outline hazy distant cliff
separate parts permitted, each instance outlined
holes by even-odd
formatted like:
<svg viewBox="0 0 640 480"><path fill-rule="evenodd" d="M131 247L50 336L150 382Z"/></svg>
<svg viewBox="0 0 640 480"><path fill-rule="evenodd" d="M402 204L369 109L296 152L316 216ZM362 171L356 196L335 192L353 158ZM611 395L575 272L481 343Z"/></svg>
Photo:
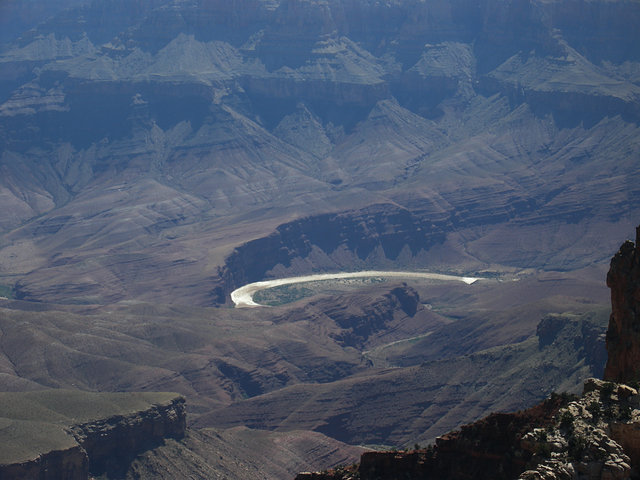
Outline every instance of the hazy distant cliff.
<svg viewBox="0 0 640 480"><path fill-rule="evenodd" d="M68 8L44 8L35 28L10 36L0 48L0 194L7 208L0 214L0 228L7 237L0 260L21 298L73 303L107 303L134 296L205 305L220 301L230 288L293 259L309 271L352 261L304 257L313 245L330 257L348 231L372 235L356 247L347 244L354 267L365 262L367 251L380 245L387 260L395 261L396 251L442 245L449 234L490 224L475 247L472 235L464 235L466 245L451 258L464 264L471 257L525 268L559 264L564 270L586 264L579 248L600 249L582 233L595 220L601 233L623 229L640 197L635 184L640 95L637 46L640 9L635 1L411 1L403 2L274 0L153 2L68 2ZM376 224L397 223L397 214L411 217L429 231L408 238L406 230L381 232L348 225L342 212L355 212L356 223L371 205L386 205L389 212L372 211ZM550 224L554 246L523 255L503 230L519 224L531 239ZM305 245L291 246L284 228L296 228L309 238ZM247 266L255 238L273 248ZM19 26L22 9L15 1L0 6ZM314 229L335 214L324 246ZM613 233L597 240L609 249ZM427 269L431 260L421 256L418 265ZM575 249L568 238L586 239ZM159 275L167 279L163 288L155 284ZM185 238L178 249L167 244ZM26 253L33 240L37 254Z"/></svg>

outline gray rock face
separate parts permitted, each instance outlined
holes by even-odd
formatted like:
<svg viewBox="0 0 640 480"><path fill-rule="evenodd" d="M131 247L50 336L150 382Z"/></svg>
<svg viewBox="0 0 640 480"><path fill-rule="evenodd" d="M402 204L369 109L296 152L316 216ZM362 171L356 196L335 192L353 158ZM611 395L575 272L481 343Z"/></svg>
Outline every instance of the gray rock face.
<svg viewBox="0 0 640 480"><path fill-rule="evenodd" d="M391 205L377 205L360 211L348 212L338 215L325 215L308 218L282 225L272 235L247 243L239 248L229 257L221 274L222 280L221 291L227 293L240 286L264 278L275 265L290 267L294 259L301 258L310 262L310 266L333 269L366 262L368 258L377 257L382 263L385 259L398 260L404 249L409 250L408 258L444 238L444 227L433 223L427 216L415 215L408 211ZM265 256L264 251L275 252L273 256Z"/></svg>
<svg viewBox="0 0 640 480"><path fill-rule="evenodd" d="M131 415L107 418L88 423L71 426L71 432L87 455L91 472L98 473L104 472L111 476L116 476L127 470L131 461L139 454L163 443L165 439L173 438L178 439L184 437L186 430L186 419L185 402L183 397L177 397L166 405L153 405L149 408Z"/></svg>
<svg viewBox="0 0 640 480"><path fill-rule="evenodd" d="M583 396L559 412L557 427L552 429L534 429L523 437L522 443L525 449L537 455L533 457L539 464L536 469L524 472L519 478L523 480L589 478L619 480L631 478L632 466L638 465L638 426L640 422L638 415L637 390L622 384L609 383L596 379L589 379L585 384Z"/></svg>
<svg viewBox="0 0 640 480"><path fill-rule="evenodd" d="M425 354L426 345L441 342L449 335L460 343L464 334L456 324L436 326L423 342L415 338L415 348L407 347L394 358L392 352L387 358L390 368L380 372L375 378L354 375L334 382L324 382L303 390L295 385L238 402L200 418L198 424L223 428L240 423L256 429L272 429L295 422L303 428L311 428L351 444L407 444L429 442L463 423L474 420L473 412L479 402L494 405L488 411L510 411L538 402L547 395L539 392L579 387L586 376L602 372L605 351L602 336L604 329L588 318L559 317L562 327L551 343L544 345L535 337L518 344L478 352L456 358L443 359L441 353L432 360ZM328 301L319 304L320 315L313 305L304 310L291 312L290 317L312 318L315 323L320 323L320 316L325 315L343 326L341 337L358 346L365 334L374 337L376 328L384 321L389 323L394 303L398 320L406 324L412 320L396 301L403 297L412 297L411 291L404 289L401 293L394 289L393 293L366 307L333 305ZM283 410L290 402L304 402L304 412ZM423 323L431 321L422 305L415 316ZM582 334L590 329L598 331L594 339ZM514 385L522 385L521 395L513 396ZM373 347L363 358L375 358ZM559 365L572 365L566 370ZM404 392L414 392L405 397ZM409 429L416 433L406 434ZM336 400L344 398L346 403Z"/></svg>
<svg viewBox="0 0 640 480"><path fill-rule="evenodd" d="M288 143L308 152L318 158L323 158L327 156L333 147L332 142L319 119L310 112L304 105L300 105L294 113L283 118L274 131L274 134Z"/></svg>
<svg viewBox="0 0 640 480"><path fill-rule="evenodd" d="M637 463L640 416L637 391L625 385L606 382L591 378L585 383L583 395L579 398L553 396L535 407L514 413L495 413L483 419L439 437L433 447L404 452L364 452L358 466L336 469L320 473L305 472L298 475L296 480L348 480L356 476L364 480L405 478L426 479L453 478L516 478L523 480L627 480L633 477Z"/></svg>

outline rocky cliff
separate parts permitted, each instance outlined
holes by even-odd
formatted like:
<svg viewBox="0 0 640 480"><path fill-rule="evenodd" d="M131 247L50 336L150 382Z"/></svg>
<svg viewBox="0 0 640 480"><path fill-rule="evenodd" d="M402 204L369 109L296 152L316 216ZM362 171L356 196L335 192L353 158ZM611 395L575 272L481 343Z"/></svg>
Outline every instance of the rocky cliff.
<svg viewBox="0 0 640 480"><path fill-rule="evenodd" d="M109 477L117 477L127 471L130 463L137 455L162 444L168 438L183 438L186 428L185 399L175 394L148 393L142 394L106 394L61 390L47 390L23 393L1 393L0 443L5 447L0 456L0 478L9 480L18 479L88 479L90 475L105 475Z"/></svg>
<svg viewBox="0 0 640 480"><path fill-rule="evenodd" d="M607 284L611 290L612 311L607 334L608 359L604 375L605 379L621 382L638 382L640 378L640 226L636 231L636 242L626 241L612 259L607 277Z"/></svg>
<svg viewBox="0 0 640 480"><path fill-rule="evenodd" d="M446 229L451 219L430 209L418 212L388 204L380 204L359 210L308 217L281 225L272 234L249 242L236 248L219 271L220 280L216 290L218 301L224 301L232 290L247 283L261 280L275 274L282 276L292 275L301 271L330 271L377 266L385 266L397 269L434 245L444 241Z"/></svg>
<svg viewBox="0 0 640 480"><path fill-rule="evenodd" d="M348 350L365 348L358 365L373 363L372 375L365 374L355 366L337 362L332 358L312 367L314 378L323 378L319 383L302 385L296 384L269 390L213 411L197 419L194 425L227 428L240 424L256 429L275 430L286 424L317 431L352 445L402 445L425 444L465 423L470 423L492 411L511 411L538 403L554 389L579 391L585 378L601 374L604 363L604 325L605 321L570 315L549 317L540 322L539 337L534 335L523 342L477 351L478 346L467 343L469 335L460 323L443 322L422 304L412 318L402 310L394 294L377 298L375 310L359 306L353 302L346 308L319 300L310 302L309 307L292 312L299 320L314 325L314 331L335 332L335 342L348 342ZM445 358L440 345L457 343L446 352L460 347L460 356ZM382 319L385 323L386 337L375 331ZM347 369L355 374L346 377L339 372ZM557 331L550 331L549 324L561 325ZM486 335L496 335L498 328L493 327ZM367 325L368 314L373 319Z"/></svg>
<svg viewBox="0 0 640 480"><path fill-rule="evenodd" d="M583 396L554 395L537 406L522 412L507 414L497 413L439 438L434 446L405 452L367 452L363 454L359 465L317 473L305 472L298 475L295 480L388 480L401 478L415 480L442 479L464 479L577 480L625 480L636 477L640 459L640 396L636 390L626 385L590 379L585 383Z"/></svg>
<svg viewBox="0 0 640 480"><path fill-rule="evenodd" d="M85 480L89 478L89 463L86 452L77 444L66 449L49 451L31 460L0 465L0 478L9 480L28 479L32 479L53 480L61 478L72 480Z"/></svg>
<svg viewBox="0 0 640 480"><path fill-rule="evenodd" d="M147 409L128 415L118 415L78 425L74 425L70 429L76 440L85 452L89 462L89 468L92 473L105 473L110 476L117 475L127 469L130 462L139 454L162 444L165 439L172 438L178 439L184 437L186 430L186 422L185 401L183 397L177 396L170 401L159 405L151 405Z"/></svg>
<svg viewBox="0 0 640 480"><path fill-rule="evenodd" d="M538 425L545 426L553 423L554 417L562 407L568 403L569 397L553 396L540 405L524 411L512 414L493 414L486 418L438 438L435 446L406 452L368 452L363 454L357 472L361 479L383 479L406 478L414 479L467 478L481 479L488 478L514 479L532 458L532 453L524 451L519 440L532 428ZM325 475L303 474L298 475L297 480L315 479L338 479L359 478L343 472L330 472Z"/></svg>

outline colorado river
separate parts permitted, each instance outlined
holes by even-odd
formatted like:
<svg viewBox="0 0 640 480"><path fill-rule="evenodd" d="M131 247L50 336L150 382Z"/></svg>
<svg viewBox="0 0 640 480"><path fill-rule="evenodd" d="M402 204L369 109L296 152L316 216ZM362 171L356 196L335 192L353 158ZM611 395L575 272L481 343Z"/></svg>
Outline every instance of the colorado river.
<svg viewBox="0 0 640 480"><path fill-rule="evenodd" d="M390 277L411 278L432 279L446 281L459 281L470 285L479 280L478 278L423 272L381 271L364 271L360 272L351 272L320 274L293 277L256 282L245 285L235 290L231 294L231 299L236 307L258 307L263 306L253 301L253 295L258 291L274 287L285 285L325 280L344 279L371 277Z"/></svg>

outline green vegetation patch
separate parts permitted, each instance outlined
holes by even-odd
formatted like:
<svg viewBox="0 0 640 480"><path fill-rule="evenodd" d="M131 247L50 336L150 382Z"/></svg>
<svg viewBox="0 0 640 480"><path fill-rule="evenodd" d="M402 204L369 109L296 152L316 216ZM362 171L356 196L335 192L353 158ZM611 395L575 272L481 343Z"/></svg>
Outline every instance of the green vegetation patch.
<svg viewBox="0 0 640 480"><path fill-rule="evenodd" d="M253 297L254 301L262 305L273 306L277 306L287 304L314 295L314 291L308 288L296 285L283 285L256 292Z"/></svg>
<svg viewBox="0 0 640 480"><path fill-rule="evenodd" d="M355 278L344 278L308 281L302 284L293 284L283 285L257 291L253 296L253 300L261 305L274 306L284 305L290 303L318 294L341 294L347 292L356 290L365 285L371 285L385 282L387 279L380 277L359 277Z"/></svg>
<svg viewBox="0 0 640 480"><path fill-rule="evenodd" d="M5 285L0 284L0 297L5 297L11 299L15 298L14 297L14 288L13 286Z"/></svg>

